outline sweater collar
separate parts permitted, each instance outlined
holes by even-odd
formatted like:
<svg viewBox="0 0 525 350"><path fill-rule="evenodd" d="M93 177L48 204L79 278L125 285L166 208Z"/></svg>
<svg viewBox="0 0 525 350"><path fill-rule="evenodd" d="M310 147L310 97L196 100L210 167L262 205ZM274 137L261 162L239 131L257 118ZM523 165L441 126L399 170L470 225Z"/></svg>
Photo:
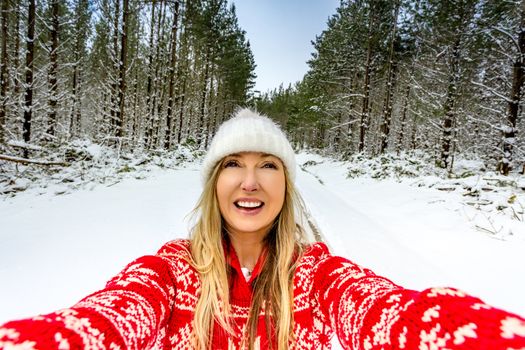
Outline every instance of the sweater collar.
<svg viewBox="0 0 525 350"><path fill-rule="evenodd" d="M240 262L233 246L230 242L225 241L224 244L225 246L226 260L231 267L236 276L233 277L236 279L241 279L247 283L250 288L252 283L255 279L261 272L265 262L266 258L266 248L263 249L258 259L250 277L247 282L241 270Z"/></svg>

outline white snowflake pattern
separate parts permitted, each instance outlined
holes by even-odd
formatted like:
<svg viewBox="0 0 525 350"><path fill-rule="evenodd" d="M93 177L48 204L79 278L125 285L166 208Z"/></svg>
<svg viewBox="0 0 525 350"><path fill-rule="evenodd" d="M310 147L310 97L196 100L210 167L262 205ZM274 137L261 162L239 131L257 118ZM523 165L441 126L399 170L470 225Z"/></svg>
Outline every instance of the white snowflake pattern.
<svg viewBox="0 0 525 350"><path fill-rule="evenodd" d="M470 338L476 338L477 336L476 331L477 327L475 323L470 323L460 327L455 331L453 332L454 340L453 342L455 345L459 345L464 343L467 337Z"/></svg>
<svg viewBox="0 0 525 350"><path fill-rule="evenodd" d="M419 350L440 350L444 348L448 340L452 339L451 338L450 334L446 333L441 337L437 336L441 331L441 325L437 323L435 327L434 327L428 332L424 330L420 331L420 341Z"/></svg>
<svg viewBox="0 0 525 350"><path fill-rule="evenodd" d="M501 333L502 338L511 339L517 336L525 337L525 322L517 318L509 316L502 320L500 328L502 332Z"/></svg>
<svg viewBox="0 0 525 350"><path fill-rule="evenodd" d="M435 306L426 310L423 315L422 320L424 322L431 322L432 320L432 318L438 318L439 316L439 310L442 308L438 305Z"/></svg>

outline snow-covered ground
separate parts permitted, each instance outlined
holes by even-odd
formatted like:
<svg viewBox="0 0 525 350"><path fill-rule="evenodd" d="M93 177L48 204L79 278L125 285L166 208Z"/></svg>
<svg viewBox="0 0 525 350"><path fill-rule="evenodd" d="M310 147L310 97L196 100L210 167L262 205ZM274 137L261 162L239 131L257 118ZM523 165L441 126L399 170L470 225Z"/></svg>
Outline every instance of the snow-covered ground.
<svg viewBox="0 0 525 350"><path fill-rule="evenodd" d="M341 163L302 153L299 157L299 164L311 160L318 164L307 167L299 176L298 185L312 213L333 251L373 270L408 288L421 289L431 286L453 286L480 297L491 304L524 315L525 309L525 222L501 212L487 212L470 204L471 197L465 198L464 190L445 191L420 185L421 183L440 182L430 177L399 180L389 179L377 180L366 177L347 179L347 168ZM515 201L525 202L524 192L520 189ZM499 197L511 197L509 190L500 192ZM490 222L500 225L493 233ZM493 200L497 201L497 194L491 194Z"/></svg>
<svg viewBox="0 0 525 350"><path fill-rule="evenodd" d="M399 180L389 179L377 180L367 177L347 178L348 168L345 164L303 152L298 158L298 164L306 164L298 174L297 184L313 217L320 228L324 238L333 251L375 271L408 288L421 289L432 286L454 286L480 297L491 304L525 316L525 225L522 211L513 216L484 211L466 202L463 190L454 189L445 191L427 185L439 181L430 177ZM189 225L187 219L201 189L198 162L190 162L175 168L152 168L136 177L131 173L117 182L85 184L74 190L62 191L63 185L51 184L45 188L31 187L13 197L0 196L0 322L46 312L69 306L96 289L102 288L107 280L133 259L143 254L153 254L164 242L177 237L186 237ZM525 203L523 191L516 194L504 192L502 202Z"/></svg>

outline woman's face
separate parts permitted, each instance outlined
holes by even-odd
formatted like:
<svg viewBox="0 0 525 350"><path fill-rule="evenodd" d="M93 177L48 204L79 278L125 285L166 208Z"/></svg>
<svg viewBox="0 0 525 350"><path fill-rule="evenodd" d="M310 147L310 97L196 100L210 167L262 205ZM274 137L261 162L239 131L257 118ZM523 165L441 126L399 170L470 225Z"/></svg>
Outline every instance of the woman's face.
<svg viewBox="0 0 525 350"><path fill-rule="evenodd" d="M228 156L223 160L217 182L217 195L221 214L224 219L229 233L237 235L247 233L261 234L262 238L266 235L283 206L285 195L285 179L284 166L280 159L274 156L256 152L243 152Z"/></svg>

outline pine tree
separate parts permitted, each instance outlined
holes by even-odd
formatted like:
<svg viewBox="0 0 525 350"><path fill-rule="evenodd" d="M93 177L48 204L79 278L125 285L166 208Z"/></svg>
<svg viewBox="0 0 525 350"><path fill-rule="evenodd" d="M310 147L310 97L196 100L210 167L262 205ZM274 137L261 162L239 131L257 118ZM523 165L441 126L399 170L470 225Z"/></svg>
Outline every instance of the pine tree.
<svg viewBox="0 0 525 350"><path fill-rule="evenodd" d="M503 128L503 157L500 163L500 170L503 175L508 175L512 167L513 150L516 139L516 129L518 118L520 102L523 94L522 92L525 79L525 19L525 0L522 0L520 4L520 19L517 33L517 37L514 41L516 44L515 52L516 51L512 72L512 82L510 94L508 101L507 126Z"/></svg>
<svg viewBox="0 0 525 350"><path fill-rule="evenodd" d="M31 139L31 125L33 114L33 92L34 54L35 25L36 17L36 7L35 0L29 0L28 12L26 49L25 80L25 105L23 119L23 139L27 144ZM24 151L24 157L28 158L29 154L27 148Z"/></svg>
<svg viewBox="0 0 525 350"><path fill-rule="evenodd" d="M2 34L0 46L1 46L0 71L0 144L4 144L5 126L7 111L7 101L8 77L8 57L7 44L9 20L9 2L6 0L2 2L1 13L1 30Z"/></svg>
<svg viewBox="0 0 525 350"><path fill-rule="evenodd" d="M49 51L49 59L48 82L50 92L48 100L48 122L47 135L54 137L57 120L58 89L58 58L60 22L59 13L59 0L50 0L49 7L50 5L51 19L50 34L51 44Z"/></svg>
<svg viewBox="0 0 525 350"><path fill-rule="evenodd" d="M86 74L87 45L87 41L91 31L89 24L91 17L91 13L88 0L75 0L73 12L74 14L74 25L72 34L74 43L72 49L73 68L72 75L72 103L69 127L69 134L75 136L79 136L81 132L82 112L82 101L85 91L85 86L84 82Z"/></svg>
<svg viewBox="0 0 525 350"><path fill-rule="evenodd" d="M381 126L381 138L380 153L384 153L388 146L388 140L390 132L390 127L392 115L392 96L394 92L395 79L397 71L397 63L394 57L396 41L399 41L397 34L398 18L401 4L400 0L396 0L394 7L394 11L391 34L390 45L387 64L386 83L385 89L386 93L383 109L383 120Z"/></svg>
<svg viewBox="0 0 525 350"><path fill-rule="evenodd" d="M21 0L2 1L0 55L0 143L7 134L45 147L52 144L54 148L67 138L87 138L120 147L171 148L174 143L200 141L203 148L208 140L197 127L199 120L209 133L238 105L244 104L248 101L253 83L255 65L252 53L243 31L239 28L233 6L229 8L225 0L174 1L154 0L145 3L139 0L102 0L95 2L84 0L48 0L41 4L28 0L28 25L22 25ZM17 125L20 119L14 113L23 114L23 125ZM26 50L20 43L23 37L26 42ZM25 54L25 65L18 63ZM91 23L91 13L97 14ZM25 105L17 106L22 99Z"/></svg>
<svg viewBox="0 0 525 350"><path fill-rule="evenodd" d="M174 4L172 28L171 33L170 63L168 68L169 72L168 101L166 120L166 128L165 135L164 148L169 149L171 145L172 140L173 118L174 101L175 87L175 75L177 56L177 47L179 15L180 2L176 1Z"/></svg>
<svg viewBox="0 0 525 350"><path fill-rule="evenodd" d="M123 10L121 34L120 57L119 63L118 98L118 109L115 117L116 121L116 136L120 138L124 136L125 101L126 83L127 58L128 38L128 30L129 4L129 0L123 0Z"/></svg>

